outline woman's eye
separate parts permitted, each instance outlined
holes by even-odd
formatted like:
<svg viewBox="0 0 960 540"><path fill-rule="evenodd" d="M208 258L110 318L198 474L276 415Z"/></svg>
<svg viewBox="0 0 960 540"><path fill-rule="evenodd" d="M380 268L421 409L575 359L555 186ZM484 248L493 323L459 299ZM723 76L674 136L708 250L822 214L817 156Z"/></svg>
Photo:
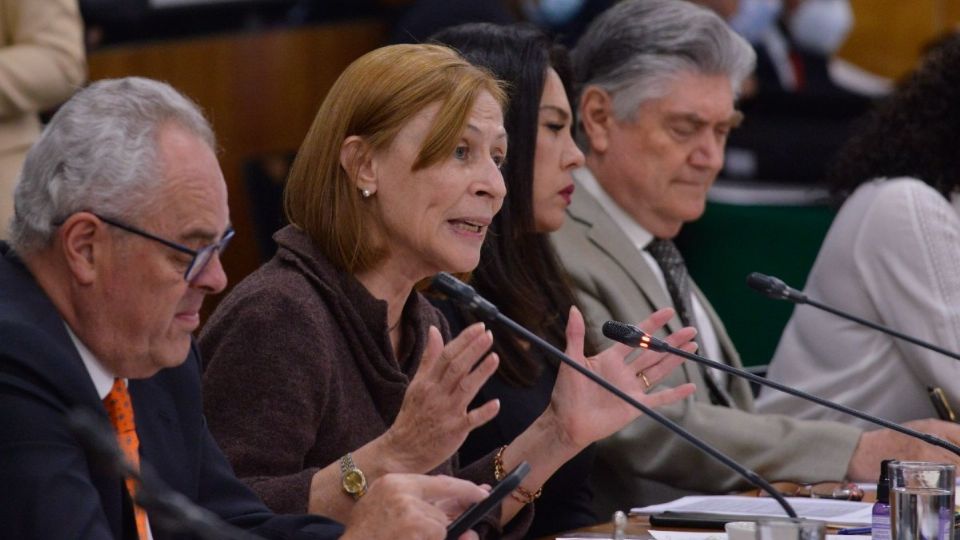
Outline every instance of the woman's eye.
<svg viewBox="0 0 960 540"><path fill-rule="evenodd" d="M466 145L456 146L454 153L456 159L461 160L465 160L469 155L469 149Z"/></svg>
<svg viewBox="0 0 960 540"><path fill-rule="evenodd" d="M548 129L556 133L560 132L566 127L565 124L549 123L547 123L546 126Z"/></svg>
<svg viewBox="0 0 960 540"><path fill-rule="evenodd" d="M503 166L505 162L505 157L503 156L493 156L493 160L498 169L502 169Z"/></svg>

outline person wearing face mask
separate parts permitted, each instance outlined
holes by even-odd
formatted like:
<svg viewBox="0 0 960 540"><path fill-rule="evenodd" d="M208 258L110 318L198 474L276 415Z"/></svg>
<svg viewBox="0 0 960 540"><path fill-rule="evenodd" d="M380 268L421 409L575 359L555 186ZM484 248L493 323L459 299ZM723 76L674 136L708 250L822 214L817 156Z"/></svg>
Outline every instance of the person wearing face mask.
<svg viewBox="0 0 960 540"><path fill-rule="evenodd" d="M390 30L389 43L416 43L423 42L439 31L463 24L482 22L506 25L516 23L527 22L556 37L558 42L571 47L594 18L614 4L615 0L416 0L404 11Z"/></svg>
<svg viewBox="0 0 960 540"><path fill-rule="evenodd" d="M744 4L763 2L780 5L783 10L776 10L776 14L756 42L748 37L758 50L758 76L761 92L766 90L763 85L771 85L785 92L798 92L816 95L823 94L831 95L845 91L833 82L828 70L829 62L845 40L853 24L853 14L848 0L783 0L782 5L780 0L742 0ZM736 19L731 20L731 25L737 30Z"/></svg>
<svg viewBox="0 0 960 540"><path fill-rule="evenodd" d="M727 20L731 27L752 44L757 53L757 63L753 78L746 84L741 106L749 121L730 135L728 155L736 156L725 164L723 176L733 178L807 184L818 182L824 177L827 161L849 137L849 123L865 113L872 99L837 84L831 74L835 53L841 47L853 25L853 13L848 0L694 0L716 11Z"/></svg>

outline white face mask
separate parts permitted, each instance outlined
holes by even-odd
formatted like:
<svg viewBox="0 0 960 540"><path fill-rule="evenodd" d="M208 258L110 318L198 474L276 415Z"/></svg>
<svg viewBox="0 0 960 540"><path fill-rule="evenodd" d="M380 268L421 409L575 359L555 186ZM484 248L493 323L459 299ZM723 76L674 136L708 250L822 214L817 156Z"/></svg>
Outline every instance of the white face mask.
<svg viewBox="0 0 960 540"><path fill-rule="evenodd" d="M729 21L731 28L752 44L758 44L775 23L782 9L782 0L740 0L737 11Z"/></svg>
<svg viewBox="0 0 960 540"><path fill-rule="evenodd" d="M853 13L848 0L806 0L798 6L788 22L788 28L795 43L805 50L827 56L834 54L844 42L853 24Z"/></svg>

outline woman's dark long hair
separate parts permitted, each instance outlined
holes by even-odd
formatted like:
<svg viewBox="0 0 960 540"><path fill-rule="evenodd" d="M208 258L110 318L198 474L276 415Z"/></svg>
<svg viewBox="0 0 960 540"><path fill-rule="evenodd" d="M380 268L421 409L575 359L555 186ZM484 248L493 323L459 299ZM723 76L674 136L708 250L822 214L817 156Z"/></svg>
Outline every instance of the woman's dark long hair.
<svg viewBox="0 0 960 540"><path fill-rule="evenodd" d="M895 93L880 103L869 113L855 130L855 134L842 149L827 175L836 197L841 201L847 197L861 184L874 178L908 176L920 179L947 197L960 186L960 35L953 35L945 38L930 49L920 67L899 85Z"/></svg>
<svg viewBox="0 0 960 540"><path fill-rule="evenodd" d="M575 301L573 290L546 234L536 233L533 204L533 179L540 104L548 67L557 71L572 104L572 73L567 51L534 28L520 25L500 26L483 23L474 23L449 28L434 35L432 40L458 50L472 64L486 68L507 84L509 106L505 116L505 126L508 133L509 149L502 171L508 189L503 207L493 220L481 254L480 264L472 275L472 283L479 293L496 304L505 314L562 349L568 312ZM499 332L493 349L502 357L499 369L500 376L514 385L530 386L542 370L540 355L529 350L527 345L506 332ZM588 355L593 351L588 344Z"/></svg>

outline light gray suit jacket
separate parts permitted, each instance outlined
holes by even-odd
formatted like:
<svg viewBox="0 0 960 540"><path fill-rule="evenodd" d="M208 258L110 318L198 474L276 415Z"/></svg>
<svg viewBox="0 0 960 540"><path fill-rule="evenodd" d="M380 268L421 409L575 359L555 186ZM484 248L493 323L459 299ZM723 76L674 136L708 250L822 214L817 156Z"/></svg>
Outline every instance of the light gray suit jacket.
<svg viewBox="0 0 960 540"><path fill-rule="evenodd" d="M747 382L734 378L724 391L732 407L712 404L699 366L688 361L661 384L672 387L685 382L695 382L698 391L682 402L660 409L666 416L770 481L785 480L808 482L843 479L862 430L832 422L802 421L779 415L754 414L753 400ZM576 288L581 307L598 343L607 342L595 333L607 319L638 323L660 307L672 306L671 298L634 244L579 181L565 226L552 237L555 247ZM661 502L687 491L718 493L749 487L729 469L646 417L642 417L601 442L593 473L595 508L600 516L610 515L614 510ZM694 286L694 291L705 308L729 363L740 367L740 359L723 326L702 292ZM668 325L670 332L681 328L676 316Z"/></svg>

